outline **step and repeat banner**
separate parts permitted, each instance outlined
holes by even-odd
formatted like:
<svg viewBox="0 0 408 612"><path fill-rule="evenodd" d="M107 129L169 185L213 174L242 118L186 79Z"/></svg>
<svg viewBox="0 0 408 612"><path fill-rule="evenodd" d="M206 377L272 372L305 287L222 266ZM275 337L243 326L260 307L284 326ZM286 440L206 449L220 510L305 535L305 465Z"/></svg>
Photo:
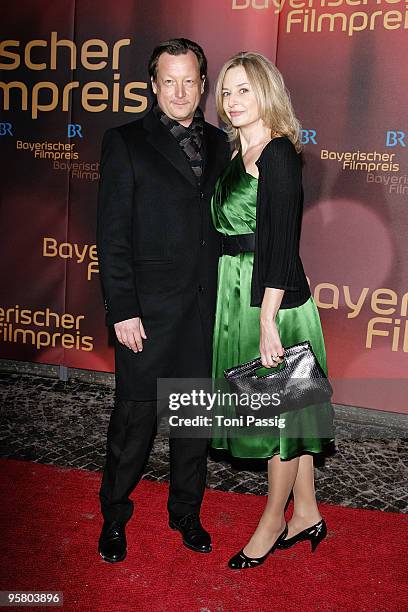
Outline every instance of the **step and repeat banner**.
<svg viewBox="0 0 408 612"><path fill-rule="evenodd" d="M331 376L337 380L335 400L342 403L401 412L405 406L398 393L388 394L408 372L408 171L407 73L408 1L398 0L126 0L27 1L2 5L0 25L0 136L1 158L0 258L1 274L0 319L0 358L46 363L103 371L113 371L113 349L104 321L95 238L100 146L105 129L142 117L152 102L146 67L151 50L159 41L180 35L200 42L209 59L209 85L203 104L207 120L217 124L213 91L216 75L223 62L240 49L265 53L282 71L303 129L305 208L302 241L302 258L323 323Z"/></svg>

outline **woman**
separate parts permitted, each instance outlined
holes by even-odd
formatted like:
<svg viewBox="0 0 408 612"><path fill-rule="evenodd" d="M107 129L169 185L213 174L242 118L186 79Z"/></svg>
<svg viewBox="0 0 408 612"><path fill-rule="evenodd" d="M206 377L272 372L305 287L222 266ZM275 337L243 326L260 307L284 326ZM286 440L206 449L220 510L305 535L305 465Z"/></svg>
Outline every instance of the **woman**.
<svg viewBox="0 0 408 612"><path fill-rule="evenodd" d="M235 146L230 164L217 183L212 203L213 222L223 237L223 253L219 265L217 305L214 338L213 378L222 379L224 370L261 356L263 367L277 367L283 361L284 347L309 340L322 368L326 372L326 357L319 315L311 294L299 255L299 244L303 197L301 161L300 126L296 118L281 74L269 60L260 54L244 52L233 57L221 68L216 87L217 109ZM322 418L327 423L332 421L332 409L329 403L282 415L298 435L285 436L285 430L265 436L228 436L229 431L222 429L213 436L212 447L229 450L234 457L251 458L268 458L268 500L256 530L243 549L229 560L229 568L238 569L258 566L277 548L288 548L299 541L307 539L311 541L313 551L326 534L326 526L317 506L314 487L313 454L320 453L331 438L321 434ZM287 526L284 513L286 503L293 490L295 512Z"/></svg>

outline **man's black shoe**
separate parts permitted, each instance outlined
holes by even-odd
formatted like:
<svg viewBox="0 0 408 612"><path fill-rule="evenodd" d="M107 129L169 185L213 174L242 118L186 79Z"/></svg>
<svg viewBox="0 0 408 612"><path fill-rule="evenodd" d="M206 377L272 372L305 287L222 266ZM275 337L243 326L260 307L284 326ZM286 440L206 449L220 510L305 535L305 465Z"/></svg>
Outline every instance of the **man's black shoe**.
<svg viewBox="0 0 408 612"><path fill-rule="evenodd" d="M99 540L99 545L98 550L102 558L106 561L112 563L123 561L125 559L127 552L127 546L125 530L125 524L115 521L111 522L105 521L101 533Z"/></svg>
<svg viewBox="0 0 408 612"><path fill-rule="evenodd" d="M202 527L199 516L196 514L191 514L178 518L170 518L169 525L171 529L180 531L183 537L183 542L185 546L194 551L206 553L211 552L212 549L211 544L211 538L207 531Z"/></svg>

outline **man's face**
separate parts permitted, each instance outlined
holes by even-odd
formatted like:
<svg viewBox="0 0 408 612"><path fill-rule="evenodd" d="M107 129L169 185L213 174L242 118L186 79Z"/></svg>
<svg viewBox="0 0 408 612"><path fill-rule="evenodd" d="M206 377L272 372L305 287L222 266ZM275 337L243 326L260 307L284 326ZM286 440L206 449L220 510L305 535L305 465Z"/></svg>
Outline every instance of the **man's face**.
<svg viewBox="0 0 408 612"><path fill-rule="evenodd" d="M166 52L160 55L157 67L157 76L155 82L152 78L152 85L153 91L156 95L158 104L164 113L172 119L177 121L182 125L187 127L191 124L195 111L199 104L204 88L204 81L200 75L198 59L192 51L188 50L186 54L176 55L178 56L171 55Z"/></svg>

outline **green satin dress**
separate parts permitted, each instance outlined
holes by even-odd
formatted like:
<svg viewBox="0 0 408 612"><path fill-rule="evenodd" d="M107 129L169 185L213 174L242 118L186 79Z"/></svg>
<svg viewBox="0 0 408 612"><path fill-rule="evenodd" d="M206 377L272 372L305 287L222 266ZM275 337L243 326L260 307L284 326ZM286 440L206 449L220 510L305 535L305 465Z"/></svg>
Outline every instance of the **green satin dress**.
<svg viewBox="0 0 408 612"><path fill-rule="evenodd" d="M224 255L219 259L217 300L213 347L213 379L223 380L224 370L258 357L260 336L259 327L260 307L250 307L253 253L241 253L235 256ZM321 453L325 445L333 440L332 434L333 412L331 403L315 406L309 406L299 411L282 414L287 424L286 429L269 428L267 435L242 435L223 426L213 428L212 448L229 450L231 455L242 458L269 458L279 453L281 460L287 460L305 453ZM258 179L247 173L240 152L232 160L224 173L217 182L212 202L212 218L216 229L224 235L245 234L255 232ZM323 370L327 373L325 348L319 314L311 296L307 302L298 307L279 310L276 319L282 345L289 346L306 340L310 341L314 352ZM225 416L232 416L230 409L218 407L218 413L224 411Z"/></svg>

